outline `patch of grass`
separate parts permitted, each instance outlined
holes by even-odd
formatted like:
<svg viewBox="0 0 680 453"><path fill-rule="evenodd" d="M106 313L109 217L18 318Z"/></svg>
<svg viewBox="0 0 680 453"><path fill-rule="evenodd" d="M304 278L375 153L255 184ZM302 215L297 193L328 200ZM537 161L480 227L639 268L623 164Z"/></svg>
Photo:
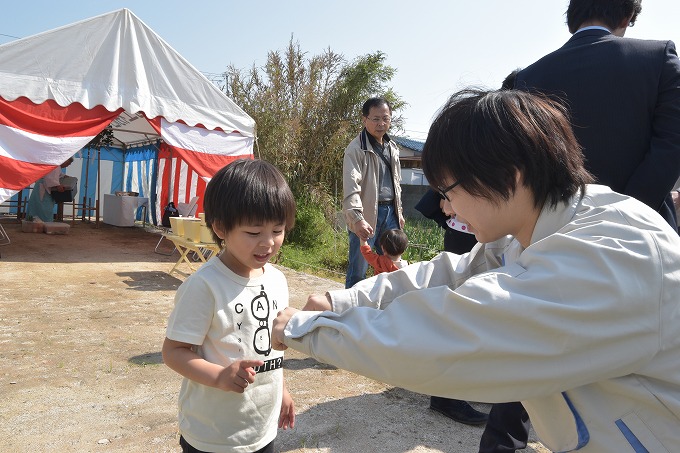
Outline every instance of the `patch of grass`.
<svg viewBox="0 0 680 453"><path fill-rule="evenodd" d="M304 449L311 448L318 448L319 446L319 440L318 436L314 435L308 435L306 436L300 440L300 448Z"/></svg>
<svg viewBox="0 0 680 453"><path fill-rule="evenodd" d="M317 206L311 203L302 201L298 203L295 227L288 236L277 258L277 263L292 269L334 280L343 283L347 266L348 246L348 235L344 229L335 229L331 221L327 219L326 208ZM429 260L443 250L443 230L434 222L427 219L406 219L405 231L409 239L409 247L404 255L404 259L413 262ZM373 275L369 266L368 276Z"/></svg>
<svg viewBox="0 0 680 453"><path fill-rule="evenodd" d="M292 269L326 278L340 282L344 282L345 272L347 266L348 244L346 232L337 233L328 225L328 230L324 232L325 240L320 240L318 244L307 247L288 242L282 246L277 263Z"/></svg>
<svg viewBox="0 0 680 453"><path fill-rule="evenodd" d="M347 264L348 242L345 230L339 231L334 228L332 220L333 210L329 208L328 203L314 202L304 197L298 200L295 226L288 236L280 252L276 262L289 268L338 281L344 281L344 274Z"/></svg>
<svg viewBox="0 0 680 453"><path fill-rule="evenodd" d="M429 260L444 250L443 237L445 232L434 221L424 218L414 219L410 218L406 220L404 230L409 240L409 246L402 257L411 263Z"/></svg>

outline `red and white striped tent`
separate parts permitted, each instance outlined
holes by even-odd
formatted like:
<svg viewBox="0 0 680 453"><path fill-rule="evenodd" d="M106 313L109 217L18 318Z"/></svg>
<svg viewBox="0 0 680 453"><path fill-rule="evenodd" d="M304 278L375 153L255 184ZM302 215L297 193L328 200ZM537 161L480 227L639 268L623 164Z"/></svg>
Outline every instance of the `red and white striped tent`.
<svg viewBox="0 0 680 453"><path fill-rule="evenodd" d="M197 194L201 199L206 183L217 170L237 158L253 158L256 122L129 10L122 9L5 44L0 46L0 202L7 200L14 194L33 183L80 150L111 123L115 140L124 147L143 139L161 139L158 170L157 210L169 201L185 202Z"/></svg>

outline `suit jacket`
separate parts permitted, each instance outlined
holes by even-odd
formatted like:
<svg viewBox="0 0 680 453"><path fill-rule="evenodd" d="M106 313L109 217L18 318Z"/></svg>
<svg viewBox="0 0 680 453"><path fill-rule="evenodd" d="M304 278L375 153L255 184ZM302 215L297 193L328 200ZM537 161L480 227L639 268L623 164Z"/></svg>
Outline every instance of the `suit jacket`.
<svg viewBox="0 0 680 453"><path fill-rule="evenodd" d="M518 73L514 88L531 91L537 91L565 100L571 112L575 135L583 148L587 168L596 178L598 182L609 186L615 191L635 197L661 213L672 225L676 226L675 213L669 193L680 175L680 62L673 42L645 40L618 37L604 30L592 29L576 33L563 47L547 55Z"/></svg>

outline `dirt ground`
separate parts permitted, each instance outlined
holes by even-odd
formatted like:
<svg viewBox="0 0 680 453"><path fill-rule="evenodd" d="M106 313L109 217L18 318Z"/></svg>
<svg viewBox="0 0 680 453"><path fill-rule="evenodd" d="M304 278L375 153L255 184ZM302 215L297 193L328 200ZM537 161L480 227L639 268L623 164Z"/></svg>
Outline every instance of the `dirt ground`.
<svg viewBox="0 0 680 453"><path fill-rule="evenodd" d="M163 365L160 353L167 318L173 303L174 292L185 277L167 273L180 255L164 256L153 252L160 234L140 227L126 228L75 222L67 235L23 233L17 221L1 220L12 243L0 247L0 419L0 452L178 452L176 404L181 377ZM389 386L321 363L292 350L286 354L285 375L297 409L296 429L280 431L277 443L281 452L383 453L422 452L476 452L482 428L460 425L428 409L429 397ZM284 268L291 291L291 306L302 307L308 294L341 287L339 283ZM544 453L548 451L534 440L524 452ZM490 405L474 403L477 408L487 411Z"/></svg>

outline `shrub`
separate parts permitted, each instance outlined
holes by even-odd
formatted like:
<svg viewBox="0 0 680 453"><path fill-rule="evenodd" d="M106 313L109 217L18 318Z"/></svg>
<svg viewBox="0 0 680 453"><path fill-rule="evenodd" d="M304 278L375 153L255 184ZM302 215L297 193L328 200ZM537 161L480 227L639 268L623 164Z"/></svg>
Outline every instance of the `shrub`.
<svg viewBox="0 0 680 453"><path fill-rule="evenodd" d="M304 248L313 248L324 242L325 237L328 236L329 225L327 223L322 210L310 202L305 200L298 201L295 226L289 234L288 239L289 243Z"/></svg>

